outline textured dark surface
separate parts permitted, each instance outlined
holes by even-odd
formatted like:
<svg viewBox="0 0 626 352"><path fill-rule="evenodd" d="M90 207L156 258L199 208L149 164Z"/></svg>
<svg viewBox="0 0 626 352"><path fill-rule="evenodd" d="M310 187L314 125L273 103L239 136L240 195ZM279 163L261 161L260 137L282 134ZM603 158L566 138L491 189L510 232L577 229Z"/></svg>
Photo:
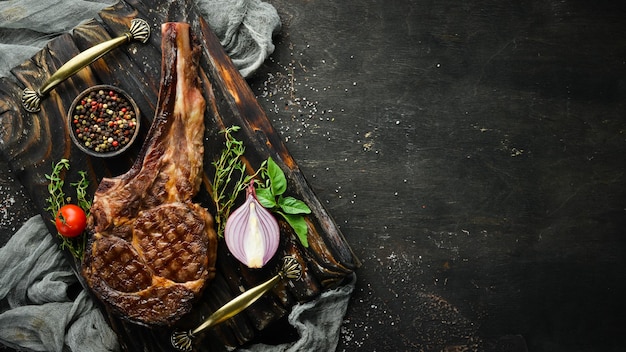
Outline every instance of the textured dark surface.
<svg viewBox="0 0 626 352"><path fill-rule="evenodd" d="M349 2L272 0L283 21L283 30L276 39L276 51L257 74L248 80L259 100L316 193L325 204L363 264L359 270L357 286L344 323L338 351L622 351L624 329L626 262L626 182L624 156L626 152L626 9L616 1L389 1ZM6 239L32 211L6 167L0 169L1 234Z"/></svg>
<svg viewBox="0 0 626 352"><path fill-rule="evenodd" d="M68 158L71 168L60 176L65 180L65 194L70 196L76 193L69 186L79 179L78 171L85 169L88 182L87 199L93 197L95 186L104 184L103 178L127 172L142 145L134 145L122 155L109 159L89 158L73 147L68 137L65 114L73 97L85 88L108 81L134 97L141 112L142 126L150 126L155 113L156 94L159 90L159 74L145 68L161 67L161 24L167 20L188 21L198 40L200 59L197 75L207 107L201 116L206 127L200 136L204 144L203 162L200 191L194 195L194 201L211 211L215 209L209 194L215 190L210 184L216 169L212 165L224 147L223 135L219 133L225 126L240 125L237 137L247 146L243 158L247 170L254 170L270 156L284 171L288 186L285 192L303 200L312 211L306 217L308 248L303 247L290 226L281 226L281 239L276 256L261 269L249 269L232 257L225 246L218 244L215 277L195 303L189 314L168 326L151 329L122 319L125 313L115 314L115 306L105 304L102 308L125 351L163 351L174 350L169 338L172 329L187 330L195 327L218 308L245 290L257 285L273 275L283 255L294 256L303 269L303 275L296 281L282 281L246 310L195 339L199 351L223 350L225 346L238 346L255 339L261 330L285 317L295 304L311 301L324 291L341 285L359 264L337 226L307 183L303 175L247 83L236 70L216 36L202 19L197 17L192 4L184 1L171 3L166 0L153 0L149 3L127 0L99 13L103 23L91 21L82 24L69 34L54 39L36 55L12 70L13 79L0 79L0 106L2 111L0 149L42 215L51 232L56 232L45 201L49 194L47 176L52 173L52 165L62 158ZM58 86L41 105L41 111L31 115L20 108L21 86L37 86L74 55L111 37L110 33L121 33L128 28L130 20L139 16L155 29L146 44L131 44L109 53ZM93 280L94 291L109 294L96 288L100 280ZM140 128L139 141L149 137L142 132ZM71 263L78 273L78 264L73 257ZM94 217L99 210L92 208Z"/></svg>

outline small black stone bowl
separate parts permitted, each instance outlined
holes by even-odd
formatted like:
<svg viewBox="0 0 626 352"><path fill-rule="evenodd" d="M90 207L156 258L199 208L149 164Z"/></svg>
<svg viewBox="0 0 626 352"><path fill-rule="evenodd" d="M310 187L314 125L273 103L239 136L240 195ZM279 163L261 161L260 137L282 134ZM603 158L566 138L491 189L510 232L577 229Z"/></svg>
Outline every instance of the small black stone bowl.
<svg viewBox="0 0 626 352"><path fill-rule="evenodd" d="M68 125L71 139L78 148L89 155L96 157L110 157L119 155L129 148L133 143L138 135L140 122L140 111L132 97L121 89L110 85L98 85L86 89L75 98L68 111Z"/></svg>

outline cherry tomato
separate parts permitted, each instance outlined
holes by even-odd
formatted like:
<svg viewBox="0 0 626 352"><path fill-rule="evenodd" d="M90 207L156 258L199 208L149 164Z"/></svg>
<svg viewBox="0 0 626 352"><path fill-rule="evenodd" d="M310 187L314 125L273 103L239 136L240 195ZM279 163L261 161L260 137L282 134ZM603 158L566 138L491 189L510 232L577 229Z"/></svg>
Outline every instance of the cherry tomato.
<svg viewBox="0 0 626 352"><path fill-rule="evenodd" d="M87 221L85 212L78 206L71 203L60 208L55 220L57 230L63 237L75 237L80 235L85 230Z"/></svg>

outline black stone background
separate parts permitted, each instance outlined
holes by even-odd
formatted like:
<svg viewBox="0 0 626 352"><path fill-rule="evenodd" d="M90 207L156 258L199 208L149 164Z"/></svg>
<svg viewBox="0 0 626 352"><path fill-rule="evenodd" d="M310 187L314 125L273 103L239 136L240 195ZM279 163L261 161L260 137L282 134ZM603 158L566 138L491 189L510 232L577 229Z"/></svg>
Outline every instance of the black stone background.
<svg viewBox="0 0 626 352"><path fill-rule="evenodd" d="M623 351L626 307L625 298L626 153L626 7L621 1L548 0L507 1L401 0L337 1L273 0L284 26L275 39L276 51L248 82L320 199L324 202L363 264L344 323L337 351ZM5 162L0 165L0 241L4 243L35 210Z"/></svg>

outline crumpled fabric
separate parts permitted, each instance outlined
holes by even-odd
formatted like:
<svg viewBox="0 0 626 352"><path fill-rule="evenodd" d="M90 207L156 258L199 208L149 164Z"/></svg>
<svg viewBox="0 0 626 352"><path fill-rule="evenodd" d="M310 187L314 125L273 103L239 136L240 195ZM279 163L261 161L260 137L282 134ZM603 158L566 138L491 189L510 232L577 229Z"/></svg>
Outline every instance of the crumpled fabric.
<svg viewBox="0 0 626 352"><path fill-rule="evenodd" d="M120 348L117 338L87 292L81 288L76 298L70 298L68 292L79 283L68 262L48 231L41 216L37 215L29 219L0 250L0 343L19 350L59 352L118 352ZM294 306L288 318L289 323L298 331L299 338L294 342L277 345L256 344L237 350L244 352L268 352L335 351L340 337L341 326L356 279L354 273L350 282L336 289L324 292L315 300Z"/></svg>
<svg viewBox="0 0 626 352"><path fill-rule="evenodd" d="M335 351L339 341L342 321L347 309L350 297L356 283L356 274L352 274L351 281L344 286L322 293L320 297L310 302L294 306L288 318L288 322L297 330L299 337L295 342L276 345L257 344L246 348L237 349L241 352L286 352L319 351L331 352Z"/></svg>
<svg viewBox="0 0 626 352"><path fill-rule="evenodd" d="M12 68L20 64L31 57L44 47L48 41L61 34L69 31L76 26L86 20L97 17L97 12L117 2L117 0L87 1L82 0L9 0L0 2L0 77L5 77L9 75Z"/></svg>
<svg viewBox="0 0 626 352"><path fill-rule="evenodd" d="M92 18L96 18L99 11L118 2L117 0L102 0L98 1L80 0L0 0L0 77L10 76L10 69L20 64L42 49L49 40L72 29L81 23ZM276 9L272 5L258 0L195 0L199 12L207 21L217 36L242 76L247 77L254 72L275 49L271 38L282 26Z"/></svg>
<svg viewBox="0 0 626 352"><path fill-rule="evenodd" d="M247 77L260 67L264 60L273 53L275 47L272 41L272 34L279 30L281 24L276 9L271 5L262 1L239 0L195 0L201 15L205 18L220 41L225 50L243 77Z"/></svg>
<svg viewBox="0 0 626 352"><path fill-rule="evenodd" d="M49 233L41 216L36 216L29 219L11 238L4 247L0 248L0 342L10 347L31 351L63 352L67 346L71 351L99 352L118 351L119 347L115 333L108 326L103 316L87 293L82 289L74 300L68 296L72 285L76 285L78 281L66 259Z"/></svg>

